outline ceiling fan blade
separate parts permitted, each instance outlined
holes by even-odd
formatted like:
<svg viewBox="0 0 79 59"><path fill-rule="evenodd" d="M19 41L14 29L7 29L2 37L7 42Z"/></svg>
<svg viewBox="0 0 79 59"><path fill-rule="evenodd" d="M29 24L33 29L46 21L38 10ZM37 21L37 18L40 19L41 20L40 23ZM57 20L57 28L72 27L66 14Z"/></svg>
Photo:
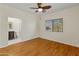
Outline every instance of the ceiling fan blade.
<svg viewBox="0 0 79 59"><path fill-rule="evenodd" d="M41 8L42 3L37 3L38 8Z"/></svg>
<svg viewBox="0 0 79 59"><path fill-rule="evenodd" d="M50 9L52 7L50 6L45 6L41 8L45 9Z"/></svg>
<svg viewBox="0 0 79 59"><path fill-rule="evenodd" d="M39 8L31 7L29 8L32 9L37 9Z"/></svg>
<svg viewBox="0 0 79 59"><path fill-rule="evenodd" d="M37 5L41 5L43 3L37 3Z"/></svg>

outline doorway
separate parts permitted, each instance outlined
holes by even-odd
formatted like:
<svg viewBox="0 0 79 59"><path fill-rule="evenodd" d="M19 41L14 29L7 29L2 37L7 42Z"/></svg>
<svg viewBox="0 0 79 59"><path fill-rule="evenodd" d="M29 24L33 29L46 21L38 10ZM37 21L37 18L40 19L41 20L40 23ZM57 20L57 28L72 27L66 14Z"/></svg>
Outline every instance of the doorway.
<svg viewBox="0 0 79 59"><path fill-rule="evenodd" d="M19 39L20 38L21 26L21 20L17 18L8 17L8 29L9 27L8 34L8 40L12 40Z"/></svg>

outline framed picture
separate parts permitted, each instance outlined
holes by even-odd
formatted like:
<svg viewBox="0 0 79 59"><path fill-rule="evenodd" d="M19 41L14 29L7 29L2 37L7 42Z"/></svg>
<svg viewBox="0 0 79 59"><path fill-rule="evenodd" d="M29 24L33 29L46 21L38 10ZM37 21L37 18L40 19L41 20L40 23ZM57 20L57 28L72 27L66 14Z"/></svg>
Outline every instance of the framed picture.
<svg viewBox="0 0 79 59"><path fill-rule="evenodd" d="M58 19L46 20L46 31L59 32L63 32L63 18L56 18Z"/></svg>

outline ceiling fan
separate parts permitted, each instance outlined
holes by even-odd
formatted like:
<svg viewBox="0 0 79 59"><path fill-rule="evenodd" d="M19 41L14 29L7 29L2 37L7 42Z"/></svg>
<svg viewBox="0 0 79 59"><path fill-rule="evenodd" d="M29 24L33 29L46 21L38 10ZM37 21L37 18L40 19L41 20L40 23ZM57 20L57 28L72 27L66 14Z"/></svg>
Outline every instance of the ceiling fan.
<svg viewBox="0 0 79 59"><path fill-rule="evenodd" d="M51 6L50 5L44 6L42 6L42 3L37 3L37 7L31 7L31 9L36 9L35 13L36 12L46 12L46 10L51 8Z"/></svg>

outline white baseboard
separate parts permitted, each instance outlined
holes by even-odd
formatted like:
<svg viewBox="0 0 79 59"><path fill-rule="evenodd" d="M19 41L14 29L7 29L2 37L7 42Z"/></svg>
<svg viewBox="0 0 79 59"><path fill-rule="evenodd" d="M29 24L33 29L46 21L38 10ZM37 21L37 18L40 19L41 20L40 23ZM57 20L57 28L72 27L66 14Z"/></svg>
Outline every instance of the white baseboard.
<svg viewBox="0 0 79 59"><path fill-rule="evenodd" d="M0 48L3 48L8 46L14 44L26 41L36 38L38 38L38 36L33 36L35 37L30 37L25 39L25 40L20 39L12 40L8 41L8 44L4 46L0 46ZM52 38L53 39L48 39L50 38L40 36L40 38L47 39L52 41L56 41L57 42L62 43L73 46L78 47L79 47L79 45L74 44L62 41L56 40Z"/></svg>
<svg viewBox="0 0 79 59"><path fill-rule="evenodd" d="M4 46L0 46L0 48L4 48L8 46L9 45L2 45Z"/></svg>
<svg viewBox="0 0 79 59"><path fill-rule="evenodd" d="M78 47L79 49L79 45L75 44L70 42L71 43L67 42L56 40L52 38L52 39L45 37L40 36L40 38L46 39L52 41L58 42L64 44L70 45L76 47Z"/></svg>
<svg viewBox="0 0 79 59"><path fill-rule="evenodd" d="M27 38L24 40L20 38L12 40L9 40L7 43L7 45L1 46L0 47L0 48L4 48L10 45L22 42L30 40L36 38L38 38L38 36L35 36Z"/></svg>
<svg viewBox="0 0 79 59"><path fill-rule="evenodd" d="M8 41L8 46L14 44L26 41L36 38L38 37L36 36L32 37L31 37L24 39L26 40L21 39L21 38Z"/></svg>

